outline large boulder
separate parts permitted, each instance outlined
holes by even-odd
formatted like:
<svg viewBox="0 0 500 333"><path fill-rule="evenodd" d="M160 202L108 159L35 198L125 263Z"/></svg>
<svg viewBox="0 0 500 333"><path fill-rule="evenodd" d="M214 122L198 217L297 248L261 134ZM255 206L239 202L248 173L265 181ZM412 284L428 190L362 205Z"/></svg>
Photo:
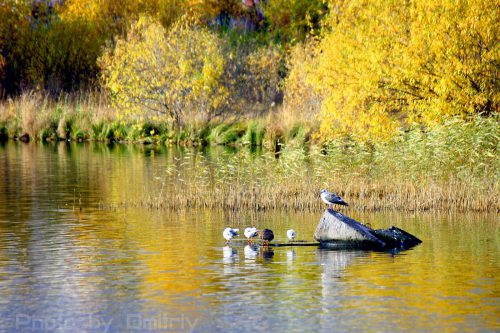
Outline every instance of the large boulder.
<svg viewBox="0 0 500 333"><path fill-rule="evenodd" d="M382 250L396 248L409 248L422 242L419 239L412 235L400 229L393 227L386 229L374 230L363 224L335 210L328 208L324 213L314 234L314 239L320 242L320 246L331 248L351 248L378 249Z"/></svg>

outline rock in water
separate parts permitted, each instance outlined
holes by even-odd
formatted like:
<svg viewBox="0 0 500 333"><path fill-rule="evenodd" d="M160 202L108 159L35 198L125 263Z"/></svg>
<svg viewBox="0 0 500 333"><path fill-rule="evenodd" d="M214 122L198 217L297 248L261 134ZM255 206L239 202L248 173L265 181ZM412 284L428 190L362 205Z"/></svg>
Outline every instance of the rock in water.
<svg viewBox="0 0 500 333"><path fill-rule="evenodd" d="M29 134L26 133L22 135L19 139L21 141L25 143L28 143L30 141L30 137Z"/></svg>
<svg viewBox="0 0 500 333"><path fill-rule="evenodd" d="M386 229L374 230L359 222L334 210L329 208L324 213L314 234L314 239L320 242L321 246L335 248L351 248L388 249L397 248L402 249L412 247L422 242L419 239L412 235L400 229L393 227Z"/></svg>
<svg viewBox="0 0 500 333"><path fill-rule="evenodd" d="M335 242L340 243L345 242L354 244L369 243L375 247L383 248L386 244L371 233L372 229L332 209L328 208L324 213L314 234L314 239L318 241L324 245L324 243L328 243Z"/></svg>
<svg viewBox="0 0 500 333"><path fill-rule="evenodd" d="M373 230L372 233L387 244L388 247L393 248L410 248L419 244L423 242L416 237L410 234L405 231L394 226L387 229L383 229Z"/></svg>

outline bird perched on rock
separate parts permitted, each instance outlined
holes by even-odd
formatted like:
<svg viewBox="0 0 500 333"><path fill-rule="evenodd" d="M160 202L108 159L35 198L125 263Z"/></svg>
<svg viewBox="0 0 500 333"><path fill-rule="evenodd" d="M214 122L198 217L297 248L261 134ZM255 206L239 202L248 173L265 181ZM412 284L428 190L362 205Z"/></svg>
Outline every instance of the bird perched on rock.
<svg viewBox="0 0 500 333"><path fill-rule="evenodd" d="M257 235L257 228L253 227L247 227L246 229L245 227L244 234L246 238L247 238L249 243L251 242L251 238L256 237Z"/></svg>
<svg viewBox="0 0 500 333"><path fill-rule="evenodd" d="M320 193L320 198L321 196L322 201L329 205L337 204L341 205L348 206L348 205L341 197L334 193L327 191L326 189L322 189Z"/></svg>
<svg viewBox="0 0 500 333"><path fill-rule="evenodd" d="M274 238L274 234L272 230L268 229L264 229L262 230L258 230L257 233L258 237L262 240L263 245L269 245L270 241L272 241Z"/></svg>
<svg viewBox="0 0 500 333"><path fill-rule="evenodd" d="M223 236L226 240L226 241L228 244L231 240L233 238L239 235L238 234L239 229L234 229L227 227L223 232Z"/></svg>
<svg viewBox="0 0 500 333"><path fill-rule="evenodd" d="M287 232L287 238L290 240L288 241L293 241L296 237L296 233L293 229L289 229Z"/></svg>

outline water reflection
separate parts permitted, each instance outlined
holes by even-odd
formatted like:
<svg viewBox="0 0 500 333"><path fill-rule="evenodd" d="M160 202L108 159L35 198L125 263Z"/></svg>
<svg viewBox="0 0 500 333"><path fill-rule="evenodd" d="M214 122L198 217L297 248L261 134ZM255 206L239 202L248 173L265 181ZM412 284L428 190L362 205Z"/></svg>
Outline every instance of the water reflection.
<svg viewBox="0 0 500 333"><path fill-rule="evenodd" d="M351 262L357 258L366 257L368 252L363 251L351 250L337 250L321 249L321 248L316 250L316 254L319 263L322 267L322 279L329 280L333 278L341 278L346 269Z"/></svg>
<svg viewBox="0 0 500 333"><path fill-rule="evenodd" d="M292 265L295 259L296 255L296 253L294 249L292 248L293 249L288 249L286 252L287 259L287 263L288 265Z"/></svg>
<svg viewBox="0 0 500 333"><path fill-rule="evenodd" d="M239 260L238 253L237 249L234 248L229 246L225 246L224 248L223 246L223 263L226 264L233 264L238 262Z"/></svg>
<svg viewBox="0 0 500 333"><path fill-rule="evenodd" d="M336 251L305 247L261 247L236 243L226 247L219 233L227 224L242 229L247 225L273 229L279 241L286 241L286 230L293 227L303 240L310 240L322 211L309 213L196 210L153 210L146 208L99 210L101 202L138 198L149 191L161 191L164 172L179 173L178 177L190 176L181 167L198 161L213 160L228 152L214 151L186 155L181 151L118 145L8 145L0 146L0 315L0 332L97 331L109 324L109 332L154 331L144 326L156 317L162 325L176 319L177 326L163 326L155 331L187 331L195 324L195 331L278 331L301 332L305 330L329 332L403 330L412 332L498 331L500 242L498 217L485 215L368 214L353 212L355 218L380 229L394 224L422 238L423 244L411 250L395 254L357 251ZM34 318L44 319L45 329L52 318L68 324L50 330L32 327L28 322ZM215 181L217 170L206 168L213 177L205 175L205 182ZM82 197L82 212L72 206ZM15 329L16 318L26 324Z"/></svg>
<svg viewBox="0 0 500 333"><path fill-rule="evenodd" d="M258 246L254 244L246 244L244 248L244 255L246 260L249 261L253 261L257 258L258 252Z"/></svg>
<svg viewBox="0 0 500 333"><path fill-rule="evenodd" d="M262 246L260 247L259 258L264 262L271 262L275 254L273 248L268 246Z"/></svg>

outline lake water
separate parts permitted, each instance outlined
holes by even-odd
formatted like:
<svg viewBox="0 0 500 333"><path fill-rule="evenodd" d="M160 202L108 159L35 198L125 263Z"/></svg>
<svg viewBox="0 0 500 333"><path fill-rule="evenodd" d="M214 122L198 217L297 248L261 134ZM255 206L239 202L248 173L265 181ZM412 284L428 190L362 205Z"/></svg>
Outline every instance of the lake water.
<svg viewBox="0 0 500 333"><path fill-rule="evenodd" d="M295 228L299 239L310 240L323 210L304 213L267 211L259 212L192 209L158 210L113 204L126 201L142 200L144 193L160 187L162 171L181 172L182 165L171 165L186 152L142 146L55 143L46 145L9 142L0 146L0 332L248 332L252 331L325 332L500 332L500 294L499 267L500 239L498 214L458 215L422 213L362 213L351 210L345 213L378 229L395 225L419 237L424 242L413 249L397 253L386 252L325 250L314 247L281 247L265 250L238 243L226 247L221 232L227 226L243 228L252 225L274 229L277 242L285 241L287 228Z"/></svg>

